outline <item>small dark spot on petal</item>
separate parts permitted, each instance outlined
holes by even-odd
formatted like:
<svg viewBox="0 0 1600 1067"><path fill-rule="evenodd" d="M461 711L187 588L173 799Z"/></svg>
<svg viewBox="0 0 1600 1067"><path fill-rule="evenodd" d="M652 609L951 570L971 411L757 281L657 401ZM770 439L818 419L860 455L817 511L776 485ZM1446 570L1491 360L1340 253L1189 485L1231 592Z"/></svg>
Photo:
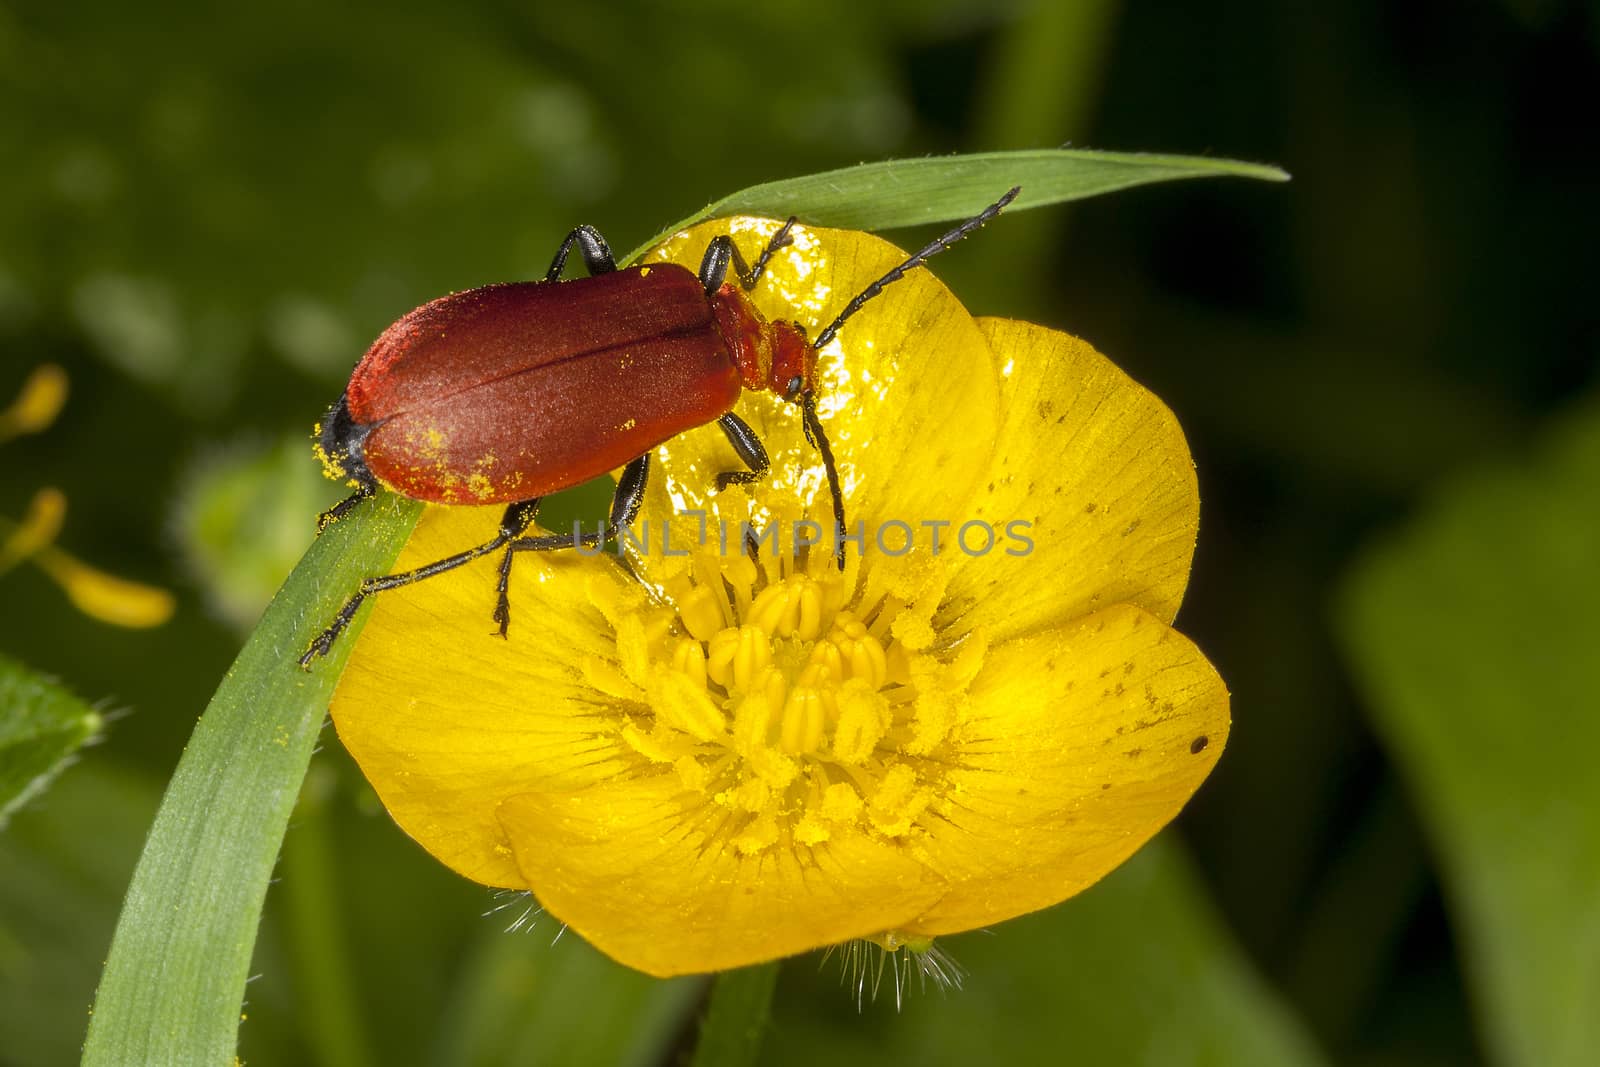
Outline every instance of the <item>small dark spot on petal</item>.
<svg viewBox="0 0 1600 1067"><path fill-rule="evenodd" d="M1204 734L1195 738L1190 745L1190 750L1192 754L1198 754L1204 750L1208 744L1208 739Z"/></svg>
<svg viewBox="0 0 1600 1067"><path fill-rule="evenodd" d="M1103 783L1100 788L1103 790L1108 790L1112 788L1111 783Z"/></svg>
<svg viewBox="0 0 1600 1067"><path fill-rule="evenodd" d="M1090 502L1086 504L1084 509L1085 513L1091 514L1095 512L1097 507L1096 503Z"/></svg>

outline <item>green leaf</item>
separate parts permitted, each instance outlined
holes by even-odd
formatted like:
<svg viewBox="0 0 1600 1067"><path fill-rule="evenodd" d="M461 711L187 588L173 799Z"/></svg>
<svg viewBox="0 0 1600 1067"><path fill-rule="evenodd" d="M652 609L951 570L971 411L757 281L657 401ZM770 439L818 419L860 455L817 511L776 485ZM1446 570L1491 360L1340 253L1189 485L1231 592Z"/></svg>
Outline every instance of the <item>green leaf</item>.
<svg viewBox="0 0 1600 1067"><path fill-rule="evenodd" d="M101 716L61 686L34 673L7 657L0 656L0 829L4 829L12 813L47 786L83 744L90 740L102 726Z"/></svg>
<svg viewBox="0 0 1600 1067"><path fill-rule="evenodd" d="M776 1067L882 1065L884 1048L894 1048L896 1063L952 1063L1182 1064L1186 1067L1308 1067L1324 1062L1292 1018L1254 973L1212 909L1186 858L1169 837L1152 843L1101 883L1059 906L977 933L939 940L934 947L948 953L965 973L961 990L940 991L911 973L900 1010L895 1011L894 974L885 966L876 999L857 1012L855 983L842 990L832 960L819 977L813 967L797 967L785 977L809 976L803 988L786 987L776 1001L775 1026L784 1039L767 1043L762 1062ZM871 996L875 977L868 971L864 993Z"/></svg>
<svg viewBox="0 0 1600 1067"><path fill-rule="evenodd" d="M1402 534L1371 552L1347 579L1339 605L1339 626L1378 728L1414 795L1445 870L1447 893L1466 948L1471 978L1493 1060L1508 1067L1558 1067L1593 1063L1600 1037L1600 833L1600 777L1593 773L1600 732L1594 663L1600 640L1600 493L1600 408L1591 407L1558 429L1530 462L1484 469L1454 484Z"/></svg>
<svg viewBox="0 0 1600 1067"><path fill-rule="evenodd" d="M84 1065L223 1064L234 1056L240 1009L261 907L291 809L325 717L328 701L366 609L325 659L302 672L296 660L363 577L389 567L421 508L417 503L386 495L334 524L317 540L275 598L206 709L168 787L127 894L98 991L83 1056Z"/></svg>
<svg viewBox="0 0 1600 1067"><path fill-rule="evenodd" d="M155 783L115 769L103 758L91 758L54 783L44 799L19 811L0 839L0 1038L0 1063L13 1066L73 1063L81 1048L85 1006L90 1003L123 892L160 794ZM104 748L93 750L96 757L106 756Z"/></svg>
<svg viewBox="0 0 1600 1067"><path fill-rule="evenodd" d="M1231 160L1181 156L1051 149L998 152L878 162L753 186L717 200L703 210L665 230L627 257L630 262L667 236L704 219L736 214L764 215L781 218L793 215L810 224L868 231L949 222L974 216L1014 185L1024 190L1008 210L1015 211L1090 197L1144 184L1194 178L1231 176L1285 182L1289 176L1279 168Z"/></svg>

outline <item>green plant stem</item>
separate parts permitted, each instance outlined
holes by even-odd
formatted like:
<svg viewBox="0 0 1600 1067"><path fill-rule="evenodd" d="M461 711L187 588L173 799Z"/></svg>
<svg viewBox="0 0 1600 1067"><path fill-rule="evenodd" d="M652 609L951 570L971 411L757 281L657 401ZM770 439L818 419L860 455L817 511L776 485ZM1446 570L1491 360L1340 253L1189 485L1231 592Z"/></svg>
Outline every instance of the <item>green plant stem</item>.
<svg viewBox="0 0 1600 1067"><path fill-rule="evenodd" d="M998 37L986 70L978 106L977 137L986 146L1058 144L1080 142L1087 134L1111 48L1121 0L1078 0L1072 3L1038 3L1010 22Z"/></svg>
<svg viewBox="0 0 1600 1067"><path fill-rule="evenodd" d="M1075 0L1071 3L1039 3L1028 8L1001 31L985 69L974 132L979 142L987 146L1080 144L1090 131L1120 7L1120 0ZM1010 287L1023 289L1025 307L1033 304L1032 294L1048 276L1046 269L1062 245L1072 212L1068 208L1047 213L1024 226L1008 226L962 250L959 270L967 279L1000 278ZM1041 294L1037 298L1042 305L1051 299Z"/></svg>
<svg viewBox="0 0 1600 1067"><path fill-rule="evenodd" d="M771 1013L771 1003L780 965L774 962L724 973L715 980L691 1067L746 1067L754 1063Z"/></svg>
<svg viewBox="0 0 1600 1067"><path fill-rule="evenodd" d="M320 765L311 769L283 849L282 880L298 1005L317 1062L328 1067L363 1067L374 1062L353 991L355 986L347 949L344 923L337 912L344 895L339 892L329 832L326 796L332 787L330 768Z"/></svg>

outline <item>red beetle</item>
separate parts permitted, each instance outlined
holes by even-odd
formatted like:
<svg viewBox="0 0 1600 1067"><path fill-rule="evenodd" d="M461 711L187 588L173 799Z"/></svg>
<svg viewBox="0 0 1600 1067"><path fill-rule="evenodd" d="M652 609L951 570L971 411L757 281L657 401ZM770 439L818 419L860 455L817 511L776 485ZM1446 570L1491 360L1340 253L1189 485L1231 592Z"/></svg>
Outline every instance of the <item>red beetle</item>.
<svg viewBox="0 0 1600 1067"><path fill-rule="evenodd" d="M492 552L503 551L494 617L503 637L509 624L508 581L514 553L597 545L605 533L528 535L542 497L623 467L610 508L609 529L631 525L643 500L651 450L686 430L716 421L748 470L719 473L717 489L758 479L771 465L758 436L732 410L743 389L769 390L800 407L807 438L822 455L836 520L837 563L843 569L843 501L835 464L814 401L816 356L851 315L890 284L996 216L1020 191L1015 187L992 205L921 249L858 294L813 342L798 323L767 320L748 298L774 252L789 243L790 218L749 269L728 235L710 243L697 274L673 263L617 268L605 240L591 226L576 227L562 242L543 281L490 285L441 297L407 314L381 335L358 364L343 394L319 428L319 451L330 474L355 484L356 492L320 517L319 530L383 487L430 503L452 505L508 504L497 536L482 544L415 570L366 579L299 661L304 666L326 653L368 595L437 575ZM577 245L590 276L564 281L560 277L572 247ZM741 285L725 281L731 263Z"/></svg>

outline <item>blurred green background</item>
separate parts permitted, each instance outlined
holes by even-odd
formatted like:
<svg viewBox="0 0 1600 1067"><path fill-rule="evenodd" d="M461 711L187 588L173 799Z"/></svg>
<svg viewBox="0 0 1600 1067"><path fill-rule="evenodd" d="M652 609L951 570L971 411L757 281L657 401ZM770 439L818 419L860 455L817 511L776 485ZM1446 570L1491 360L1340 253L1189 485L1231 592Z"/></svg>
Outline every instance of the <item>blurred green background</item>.
<svg viewBox="0 0 1600 1067"><path fill-rule="evenodd" d="M1194 578L1179 624L1210 654L1234 693L1235 732L1217 772L1162 843L1074 903L948 945L969 973L965 992L881 996L861 1012L834 965L795 960L780 981L767 1060L1095 1063L1587 1064L1600 1058L1600 847L1600 705L1593 679L1600 593L1600 303L1594 298L1600 171L1600 4L1550 0L1338 5L907 2L769 5L640 1L618 5L390 5L364 13L299 2L225 12L201 5L0 5L0 406L46 361L66 368L72 393L54 427L0 443L0 516L20 520L38 488L60 487L70 504L58 545L100 569L176 591L177 615L156 630L118 630L80 614L39 567L0 572L0 652L64 683L111 720L99 743L0 829L0 1065L73 1063L116 912L157 798L208 695L338 488L320 480L307 435L372 337L401 312L447 290L540 274L571 224L593 222L622 250L723 193L757 182L892 156L1058 145L1221 155L1279 163L1296 177L1289 187L1220 180L1159 186L1001 219L937 269L975 313L1024 317L1085 336L1170 403L1191 436L1205 508ZM329 734L291 828L261 939L240 1041L250 1064L667 1063L686 1045L702 986L627 975L545 921L504 936L520 909L446 873L394 830Z"/></svg>

